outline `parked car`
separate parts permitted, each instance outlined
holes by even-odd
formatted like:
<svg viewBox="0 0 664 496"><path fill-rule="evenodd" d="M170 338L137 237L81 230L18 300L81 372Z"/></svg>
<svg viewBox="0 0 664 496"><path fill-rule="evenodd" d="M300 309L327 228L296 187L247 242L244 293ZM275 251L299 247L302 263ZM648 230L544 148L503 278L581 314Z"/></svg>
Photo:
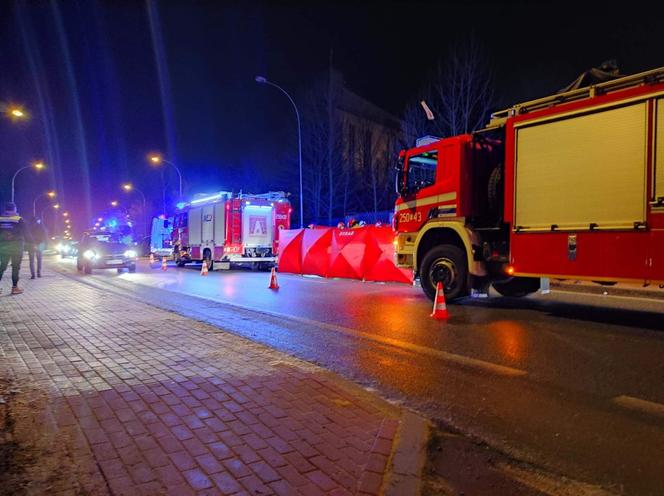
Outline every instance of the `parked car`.
<svg viewBox="0 0 664 496"><path fill-rule="evenodd" d="M136 271L136 260L138 256L138 252L137 248L128 238L128 237L118 233L90 233L85 234L78 247L77 266L78 270L88 274L92 273L92 269L104 269L115 268L120 272L125 269L132 273Z"/></svg>

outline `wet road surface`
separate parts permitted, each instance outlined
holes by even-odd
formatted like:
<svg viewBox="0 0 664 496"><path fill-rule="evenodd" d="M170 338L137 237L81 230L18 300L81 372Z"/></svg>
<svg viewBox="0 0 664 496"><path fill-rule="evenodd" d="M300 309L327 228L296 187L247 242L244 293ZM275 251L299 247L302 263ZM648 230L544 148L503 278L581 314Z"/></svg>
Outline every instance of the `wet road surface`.
<svg viewBox="0 0 664 496"><path fill-rule="evenodd" d="M450 319L442 323L429 318L432 306L419 289L404 285L323 279L279 274L280 291L267 290L269 273L241 271L215 272L204 278L190 268L161 271L158 265L140 264L136 274L99 271L90 276L79 276L71 261L58 262L56 268L86 282L133 295L146 301L224 326L250 338L319 363L409 405L459 431L486 442L513 457L546 469L621 494L663 494L664 482L664 301L558 292L523 299L493 298L449 305Z"/></svg>

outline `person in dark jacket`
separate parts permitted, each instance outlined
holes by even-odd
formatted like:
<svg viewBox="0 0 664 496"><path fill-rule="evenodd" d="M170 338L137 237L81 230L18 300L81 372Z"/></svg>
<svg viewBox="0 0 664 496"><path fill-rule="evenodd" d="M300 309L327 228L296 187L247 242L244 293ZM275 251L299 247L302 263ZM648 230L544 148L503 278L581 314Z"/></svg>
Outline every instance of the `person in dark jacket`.
<svg viewBox="0 0 664 496"><path fill-rule="evenodd" d="M42 259L42 255L45 248L48 237L47 232L40 219L32 216L29 226L29 231L31 239L31 243L26 243L26 247L29 257L29 263L31 275L31 279L35 279L35 257L36 259L36 276L41 278Z"/></svg>
<svg viewBox="0 0 664 496"><path fill-rule="evenodd" d="M0 217L0 281L10 261L12 266L12 286L11 295L19 294L23 292L18 286L20 268L24 249L24 245L26 241L30 242L31 238L26 225L22 218L17 214L16 205L12 202L7 202Z"/></svg>

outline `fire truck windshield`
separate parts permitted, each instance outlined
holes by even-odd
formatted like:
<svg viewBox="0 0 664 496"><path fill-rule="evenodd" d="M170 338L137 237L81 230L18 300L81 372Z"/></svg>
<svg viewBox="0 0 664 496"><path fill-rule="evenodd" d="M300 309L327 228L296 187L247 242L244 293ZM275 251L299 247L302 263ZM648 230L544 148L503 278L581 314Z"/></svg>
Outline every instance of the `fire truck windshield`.
<svg viewBox="0 0 664 496"><path fill-rule="evenodd" d="M406 172L406 192L411 193L415 192L425 187L434 184L435 180L438 154L437 151L431 151L408 157Z"/></svg>

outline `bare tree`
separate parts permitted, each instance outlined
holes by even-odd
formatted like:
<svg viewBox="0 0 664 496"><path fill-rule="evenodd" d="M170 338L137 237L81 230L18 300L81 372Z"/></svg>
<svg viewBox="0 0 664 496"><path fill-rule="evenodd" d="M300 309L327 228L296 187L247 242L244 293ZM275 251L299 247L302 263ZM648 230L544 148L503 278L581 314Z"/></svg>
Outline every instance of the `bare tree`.
<svg viewBox="0 0 664 496"><path fill-rule="evenodd" d="M340 201L338 197L337 188L343 167L341 135L340 129L341 125L338 113L334 111L337 106L339 87L328 80L321 80L313 86L306 96L303 117L303 154L308 168L304 180L305 205L310 219L317 223L325 219L329 224L335 215Z"/></svg>
<svg viewBox="0 0 664 496"><path fill-rule="evenodd" d="M409 141L426 134L433 134L443 137L472 132L484 126L488 121L493 103L493 79L487 58L475 38L470 38L467 42L453 44L444 59L440 59L429 81L416 100L407 105L403 118L403 130ZM425 113L420 103L423 99L434 112L434 120L430 121L426 119Z"/></svg>

